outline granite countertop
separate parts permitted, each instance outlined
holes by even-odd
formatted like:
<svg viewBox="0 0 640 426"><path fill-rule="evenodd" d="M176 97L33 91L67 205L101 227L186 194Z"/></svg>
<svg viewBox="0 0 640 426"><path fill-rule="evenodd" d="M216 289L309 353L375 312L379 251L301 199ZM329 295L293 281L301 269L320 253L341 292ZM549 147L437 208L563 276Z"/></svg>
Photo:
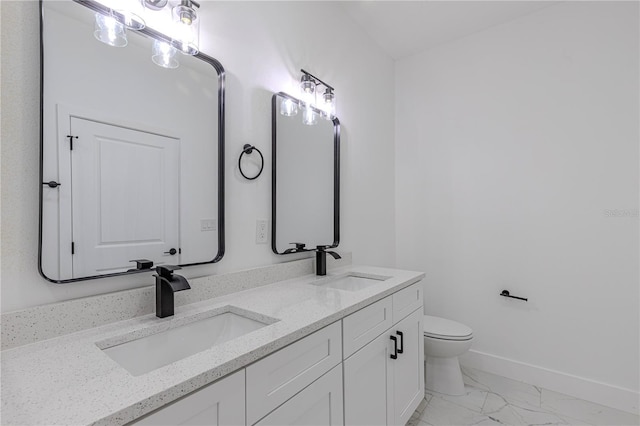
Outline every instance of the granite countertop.
<svg viewBox="0 0 640 426"><path fill-rule="evenodd" d="M176 308L174 316L162 319L147 315L15 348L2 351L2 424L11 425L102 425L125 424L261 358L423 278L424 273L364 266L350 266L333 270L325 277L309 275ZM214 312L249 310L255 318L270 325L139 376L134 376L106 355L100 348L189 322L195 317L208 317ZM391 277L359 291L339 290L310 284L322 280L351 273L363 275Z"/></svg>

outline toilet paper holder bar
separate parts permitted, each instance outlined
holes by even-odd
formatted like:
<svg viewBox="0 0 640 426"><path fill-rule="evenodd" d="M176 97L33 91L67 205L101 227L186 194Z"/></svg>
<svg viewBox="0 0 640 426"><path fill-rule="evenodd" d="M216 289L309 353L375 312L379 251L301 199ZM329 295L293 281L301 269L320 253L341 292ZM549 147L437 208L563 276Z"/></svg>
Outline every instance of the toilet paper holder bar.
<svg viewBox="0 0 640 426"><path fill-rule="evenodd" d="M521 297L515 296L510 295L510 292L507 290L502 290L502 291L500 294L500 295L505 297L512 298L525 301L528 301L528 298Z"/></svg>

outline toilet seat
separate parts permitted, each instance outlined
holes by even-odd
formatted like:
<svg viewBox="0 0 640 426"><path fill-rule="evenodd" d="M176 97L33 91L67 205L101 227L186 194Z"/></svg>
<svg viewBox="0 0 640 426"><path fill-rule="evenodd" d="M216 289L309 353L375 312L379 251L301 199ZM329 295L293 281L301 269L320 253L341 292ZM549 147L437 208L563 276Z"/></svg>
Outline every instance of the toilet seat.
<svg viewBox="0 0 640 426"><path fill-rule="evenodd" d="M471 340L473 337L473 332L471 328L463 324L443 318L425 315L424 318L423 332L425 337L426 337L444 340L461 341Z"/></svg>

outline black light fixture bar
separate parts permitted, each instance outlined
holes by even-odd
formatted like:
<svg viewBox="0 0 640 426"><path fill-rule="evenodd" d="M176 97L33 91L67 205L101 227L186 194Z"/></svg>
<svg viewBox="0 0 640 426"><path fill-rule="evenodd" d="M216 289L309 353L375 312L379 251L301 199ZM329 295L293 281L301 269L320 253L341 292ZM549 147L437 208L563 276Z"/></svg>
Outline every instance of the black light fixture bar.
<svg viewBox="0 0 640 426"><path fill-rule="evenodd" d="M316 86L319 84L321 84L332 91L335 90L334 88L323 81L317 77L308 72L303 69L301 69L301 72L309 76L316 82Z"/></svg>

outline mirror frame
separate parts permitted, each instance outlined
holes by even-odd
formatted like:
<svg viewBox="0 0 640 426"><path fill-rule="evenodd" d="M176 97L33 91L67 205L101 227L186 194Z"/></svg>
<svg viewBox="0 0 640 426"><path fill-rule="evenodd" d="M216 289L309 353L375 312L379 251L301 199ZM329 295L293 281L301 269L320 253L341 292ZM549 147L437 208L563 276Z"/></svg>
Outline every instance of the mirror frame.
<svg viewBox="0 0 640 426"><path fill-rule="evenodd" d="M314 251L316 247L290 252L284 251L279 253L276 246L276 238L277 228L276 224L277 212L276 202L277 182L277 135L278 97L288 99L294 101L300 109L304 104L301 100L294 97L283 92L277 92L272 97L272 236L271 240L272 250L275 254L280 255ZM340 239L340 134L340 121L335 115L332 119L334 131L333 133L334 139L334 207L333 218L334 222L333 243L326 248L335 248L339 245ZM322 111L312 106L311 108L318 114L322 114Z"/></svg>
<svg viewBox="0 0 640 426"><path fill-rule="evenodd" d="M218 228L218 252L212 260L178 265L182 267L217 263L222 259L225 253L225 167L225 71L222 65L218 60L200 52L194 57L205 62L213 67L218 76L218 130L217 134L218 152L218 177L217 194L218 204L217 208L218 214L217 224ZM68 279L57 280L47 277L42 269L43 215L44 178L43 174L44 158L44 36L44 17L43 0L39 0L40 24L40 128L39 213L38 270L41 276L50 283L61 284L135 274L153 272L156 268L145 269ZM109 9L93 0L72 0L76 3L96 12L109 14ZM163 40L167 42L172 41L167 36L150 28L146 27L144 29L135 31L149 38Z"/></svg>

